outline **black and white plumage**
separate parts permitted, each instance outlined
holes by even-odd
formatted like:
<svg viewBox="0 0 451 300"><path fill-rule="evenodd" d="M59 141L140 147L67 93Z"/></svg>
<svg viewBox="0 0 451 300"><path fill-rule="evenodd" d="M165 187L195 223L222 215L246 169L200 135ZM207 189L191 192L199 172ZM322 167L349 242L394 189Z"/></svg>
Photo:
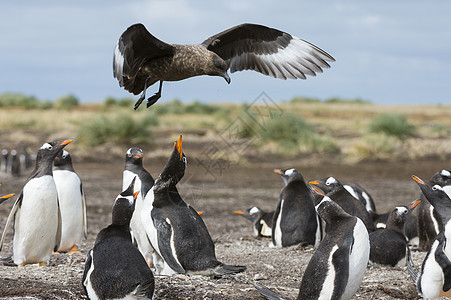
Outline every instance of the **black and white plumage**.
<svg viewBox="0 0 451 300"><path fill-rule="evenodd" d="M437 235L440 231L440 223L441 225L440 215L432 205L424 197L423 193L421 196L423 200L418 209L418 228L419 244L419 248L424 251L428 251L429 250ZM437 172L430 178L429 183L441 186L451 199L451 171L444 169Z"/></svg>
<svg viewBox="0 0 451 300"><path fill-rule="evenodd" d="M121 35L114 51L113 68L114 77L119 81L119 85L128 91L136 95L142 92L141 96L135 105L135 110L145 98L146 89L155 83L160 82L159 91L153 96L148 99L147 107L155 103L161 96L162 81L177 81L200 75L221 76L230 84L230 79L226 70L233 72L245 70L252 70L276 78L306 79L306 75L314 76L331 66L327 63L335 61L333 57L319 48L299 38L273 28L254 24L242 24L231 28L210 37L200 44L187 45L169 44L161 41L149 33L142 24L133 24Z"/></svg>
<svg viewBox="0 0 451 300"><path fill-rule="evenodd" d="M370 216L374 213L376 213L376 209L374 201L371 195L360 185L356 183L353 183L350 182L343 184L343 187L353 196L364 204L366 209L370 215Z"/></svg>
<svg viewBox="0 0 451 300"><path fill-rule="evenodd" d="M408 216L412 211L421 201L419 199L406 206L400 206L395 208L390 214L386 224L386 228L371 232L369 236L370 240L370 262L386 265L389 265L393 267L402 267L406 265L407 259L407 254L408 242L404 232L405 223Z"/></svg>
<svg viewBox="0 0 451 300"><path fill-rule="evenodd" d="M272 223L274 212L275 211L267 212L255 206L250 208L245 211L234 211L234 213L242 216L249 220L253 223L253 230L254 236L259 237L271 237L272 233Z"/></svg>
<svg viewBox="0 0 451 300"><path fill-rule="evenodd" d="M0 243L0 250L2 248L7 229L11 223L14 223L13 258L15 264L21 266L27 264L38 263L42 266L48 265L52 250L56 251L59 247L61 236L61 216L59 207L57 190L52 171L52 165L55 155L73 140L68 140L44 143L37 152L36 165L30 176L29 176L21 193L14 203L7 221Z"/></svg>
<svg viewBox="0 0 451 300"><path fill-rule="evenodd" d="M363 203L358 200L350 194L336 178L332 177L327 177L322 179L310 181L309 180L309 184L314 185L318 187L328 196L334 201L338 204L348 213L361 219L367 228L370 233L375 230L373 221L370 216Z"/></svg>
<svg viewBox="0 0 451 300"><path fill-rule="evenodd" d="M412 177L417 183L425 197L440 215L440 231L433 242L422 264L421 272L418 270L409 259L408 268L412 278L416 284L418 292L423 298L429 299L439 297L442 292L448 292L451 288L451 222L451 201L449 197L442 187L437 184L427 183L416 176Z"/></svg>
<svg viewBox="0 0 451 300"><path fill-rule="evenodd" d="M370 247L368 233L365 226L361 220L347 213L337 204L328 197L324 195L322 199L316 207L316 211L326 224L325 235L308 264L303 276L297 299L350 299L359 287L365 273L369 257ZM280 299L289 299L273 292L262 285L256 285L257 290L267 299L273 300Z"/></svg>
<svg viewBox="0 0 451 300"><path fill-rule="evenodd" d="M98 299L153 299L154 295L154 277L144 258L136 247L132 244L129 226L134 209L136 196L139 192L134 192L133 179L128 188L118 195L114 203L112 213L112 224L101 230L97 236L94 246L89 252L86 260L82 283L86 293L91 300Z"/></svg>
<svg viewBox="0 0 451 300"><path fill-rule="evenodd" d="M143 200L154 184L154 180L150 173L143 167L143 152L140 148L132 147L127 150L125 157L125 167L123 173L123 189L125 189L133 178L136 178L134 187L134 191L140 191L135 201L135 209L130 224L130 229L133 243L136 244L141 253L149 263L152 259L151 252L154 250L148 238L146 232L141 220L141 215L143 204Z"/></svg>
<svg viewBox="0 0 451 300"><path fill-rule="evenodd" d="M154 185L145 198L141 218L149 239L155 251L152 253L157 275L190 274L198 274L212 276L217 276L236 273L244 271L247 267L226 265L216 259L215 247L210 235L201 217L196 210L184 201L178 192L176 185L184 175L186 166L186 158L182 150L182 139L180 135L179 141L175 142L173 150L163 170L156 180Z"/></svg>
<svg viewBox="0 0 451 300"><path fill-rule="evenodd" d="M272 227L272 242L271 246L278 247L284 247L297 244L312 245L316 247L321 239L321 227L319 223L319 219L315 211L315 207L311 192L307 186L301 173L295 169L291 168L292 169L282 170L277 169L273 171L280 175L285 183L285 187L281 191L276 209L274 213Z"/></svg>
<svg viewBox="0 0 451 300"><path fill-rule="evenodd" d="M60 246L58 252L77 253L83 238L87 239L87 224L86 201L84 192L81 180L73 168L71 155L66 150L62 150L57 155L54 160L53 176L57 189L62 221L62 229Z"/></svg>

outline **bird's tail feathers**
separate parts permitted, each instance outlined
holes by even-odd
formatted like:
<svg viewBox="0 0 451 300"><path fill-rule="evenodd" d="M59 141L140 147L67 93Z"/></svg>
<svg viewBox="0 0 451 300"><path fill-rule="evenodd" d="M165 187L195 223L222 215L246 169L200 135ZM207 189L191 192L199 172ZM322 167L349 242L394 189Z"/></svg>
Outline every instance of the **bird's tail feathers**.
<svg viewBox="0 0 451 300"><path fill-rule="evenodd" d="M283 296L274 292L265 286L257 283L254 286L259 293L265 298L269 300L291 300L290 298L286 297Z"/></svg>

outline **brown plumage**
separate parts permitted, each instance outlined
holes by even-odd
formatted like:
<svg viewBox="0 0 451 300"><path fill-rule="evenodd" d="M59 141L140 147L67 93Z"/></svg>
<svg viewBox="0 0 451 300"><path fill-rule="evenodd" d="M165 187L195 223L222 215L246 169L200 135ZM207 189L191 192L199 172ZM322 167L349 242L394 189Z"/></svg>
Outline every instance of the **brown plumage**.
<svg viewBox="0 0 451 300"><path fill-rule="evenodd" d="M141 96L135 104L135 110L145 98L145 93L147 88L159 81L160 83L158 92L147 100L147 108L155 103L161 96L162 81L177 81L200 75L218 76L222 77L230 84L230 80L227 70L234 72L244 70L253 70L272 77L284 79L306 79L306 75L314 76L325 68L330 68L328 62L334 62L334 58L319 48L301 39L279 30L256 24L242 24L226 30L209 38L200 44L187 45L169 44L161 41L150 34L142 24L135 24L128 28L120 37L114 52L113 67L113 75L119 81L119 85L128 91L136 95L142 92Z"/></svg>

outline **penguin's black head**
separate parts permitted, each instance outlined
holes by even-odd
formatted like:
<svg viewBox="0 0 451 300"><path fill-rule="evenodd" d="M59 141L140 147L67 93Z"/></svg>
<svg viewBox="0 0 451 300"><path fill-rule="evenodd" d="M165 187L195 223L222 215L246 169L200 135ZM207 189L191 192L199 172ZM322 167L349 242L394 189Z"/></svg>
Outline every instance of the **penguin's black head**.
<svg viewBox="0 0 451 300"><path fill-rule="evenodd" d="M451 208L451 200L448 196L444 190L440 185L431 183L427 183L422 180L413 174L412 178L416 181L420 188L422 192L426 198L440 215L441 216L450 212ZM450 218L446 214L444 220Z"/></svg>
<svg viewBox="0 0 451 300"><path fill-rule="evenodd" d="M62 167L68 165L72 165L72 160L70 155L67 151L63 149L58 152L54 160L54 166L57 167Z"/></svg>
<svg viewBox="0 0 451 300"><path fill-rule="evenodd" d="M62 150L67 145L73 141L70 139L68 140L59 141L53 142L49 142L45 143L40 147L36 156L36 160L37 162L45 160L49 160L52 161L61 149Z"/></svg>
<svg viewBox="0 0 451 300"><path fill-rule="evenodd" d="M155 182L155 186L164 185L175 185L181 180L184 175L187 164L187 160L182 150L182 136L180 136L178 141L175 142L173 150L162 172L159 176Z"/></svg>
<svg viewBox="0 0 451 300"><path fill-rule="evenodd" d="M399 206L394 209L390 214L387 221L387 228L390 228L392 224L402 230L406 219L407 217L421 201L419 198L411 203L407 206Z"/></svg>
<svg viewBox="0 0 451 300"><path fill-rule="evenodd" d="M350 217L350 215L344 211L341 207L330 198L329 197L324 195L320 202L315 207L317 213L327 224L331 224L334 223L334 220L337 220L342 217ZM316 189L317 192L321 194L321 192Z"/></svg>
<svg viewBox="0 0 451 300"><path fill-rule="evenodd" d="M291 169L279 170L281 169L276 169L275 168L274 173L281 175L282 178L285 184L286 185L291 182L296 181L300 181L304 182L304 179L300 172L293 168L289 168Z"/></svg>
<svg viewBox="0 0 451 300"><path fill-rule="evenodd" d="M430 182L430 183L439 185L442 187L447 185L451 185L451 172L448 170L443 169L443 170L440 171L436 173L431 177Z"/></svg>
<svg viewBox="0 0 451 300"><path fill-rule="evenodd" d="M113 205L112 216L112 223L116 225L127 225L129 224L135 208L135 200L139 192L140 191L134 192L134 185L136 177L135 177L130 184L128 188L118 195Z"/></svg>
<svg viewBox="0 0 451 300"><path fill-rule="evenodd" d="M142 165L143 163L143 152L140 148L134 147L131 148L130 147L126 153L125 160L126 164Z"/></svg>
<svg viewBox="0 0 451 300"><path fill-rule="evenodd" d="M336 178L332 177L328 177L322 179L310 181L309 182L310 185L314 185L318 187L326 194L332 193L333 192L337 190L341 187L343 186L341 184Z"/></svg>
<svg viewBox="0 0 451 300"><path fill-rule="evenodd" d="M259 208L257 207L252 207L245 211L234 211L235 214L241 215L247 219L253 222L255 222L261 219L263 216L265 212Z"/></svg>

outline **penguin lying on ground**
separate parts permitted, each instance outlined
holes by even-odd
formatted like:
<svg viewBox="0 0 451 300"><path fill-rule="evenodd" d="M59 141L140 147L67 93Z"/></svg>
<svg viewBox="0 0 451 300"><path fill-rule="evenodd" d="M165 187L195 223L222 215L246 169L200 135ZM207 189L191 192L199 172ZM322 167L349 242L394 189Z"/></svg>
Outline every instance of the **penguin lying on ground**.
<svg viewBox="0 0 451 300"><path fill-rule="evenodd" d="M101 230L97 236L94 246L89 252L85 263L85 267L82 279L83 286L87 295L91 299L153 299L154 293L154 278L152 273L145 260L139 251L132 243L129 228L130 222L134 209L136 196L139 192L134 192L134 179L127 189L117 196L112 209L112 224Z"/></svg>
<svg viewBox="0 0 451 300"><path fill-rule="evenodd" d="M310 191L306 184L302 175L296 169L279 170L277 169L273 171L280 175L285 183L285 187L281 191L276 209L273 216L272 229L272 246L279 247L284 247L297 244L312 245L316 247L321 239L321 228L317 214L315 212L315 205Z"/></svg>
<svg viewBox="0 0 451 300"><path fill-rule="evenodd" d="M440 215L432 205L423 198L426 196L422 195L423 200L418 209L418 224L419 246L420 250L425 251L429 250L437 235L440 231L439 224L441 224ZM451 199L451 172L444 169L434 174L430 179L429 183L433 185L440 185Z"/></svg>
<svg viewBox="0 0 451 300"><path fill-rule="evenodd" d="M274 212L275 211L267 212L264 211L258 207L252 207L245 211L234 211L235 214L241 215L252 222L253 222L253 230L254 236L259 237L271 237L272 227L271 229Z"/></svg>
<svg viewBox="0 0 451 300"><path fill-rule="evenodd" d="M142 24L133 24L120 37L114 52L113 65L113 75L119 81L119 85L135 95L142 93L135 105L135 110L145 100L147 88L159 81L159 91L147 100L147 107L152 105L161 97L162 81L177 81L200 75L218 76L222 77L230 84L230 80L227 70L234 72L244 70L253 70L272 77L284 79L306 79L306 75L314 76L330 66L327 62L334 62L334 58L319 48L307 42L289 34L276 29L254 24L242 24L226 30L207 39L202 44L188 45L166 44L150 34Z"/></svg>
<svg viewBox="0 0 451 300"><path fill-rule="evenodd" d="M125 156L125 168L123 172L123 183L122 187L124 191L133 178L136 178L134 187L134 191L141 191L137 196L135 203L135 209L130 224L130 229L133 243L136 244L141 253L149 263L152 261L152 256L153 248L148 238L141 220L141 215L143 204L143 200L154 184L154 180L150 173L143 167L143 151L139 148L133 147L128 149Z"/></svg>
<svg viewBox="0 0 451 300"><path fill-rule="evenodd" d="M309 262L303 276L299 292L297 299L301 300L306 299L339 299L343 300L350 299L358 288L364 276L369 258L370 247L368 233L366 227L360 219L347 213L337 204L327 196L323 196L321 202L316 206L316 210L320 217L326 222L325 235ZM290 299L285 297L281 296L262 285L258 284L256 287L260 294L266 298L271 300L282 299Z"/></svg>
<svg viewBox="0 0 451 300"><path fill-rule="evenodd" d="M418 199L406 206L397 207L391 212L387 222L386 228L371 232L369 236L370 242L370 261L374 263L399 267L405 266L407 259L407 249L408 245L406 237L404 233L404 228L407 217L412 211L421 201Z"/></svg>
<svg viewBox="0 0 451 300"><path fill-rule="evenodd" d="M55 155L73 140L69 140L44 143L37 153L36 164L35 168L29 176L21 193L15 202L8 218L0 243L0 252L3 245L4 239L6 235L6 231L10 224L14 221L13 259L15 264L21 266L28 264L37 263L41 266L47 266L53 249L55 252L59 247L61 236L61 216L58 202L58 198L56 185L52 175L52 165Z"/></svg>
<svg viewBox="0 0 451 300"><path fill-rule="evenodd" d="M327 177L319 180L309 181L309 184L317 186L329 197L338 204L348 213L361 219L367 228L369 233L375 230L373 222L368 212L362 202L361 202L351 195L336 178L332 177Z"/></svg>
<svg viewBox="0 0 451 300"><path fill-rule="evenodd" d="M244 271L247 267L226 265L216 259L214 244L206 227L200 215L182 199L177 190L176 185L184 175L186 166L186 158L182 151L182 136L175 142L173 150L163 170L156 180L154 185L145 198L141 218L149 239L154 249L153 260L158 275L189 274L197 274L211 276L217 276L236 273Z"/></svg>
<svg viewBox="0 0 451 300"><path fill-rule="evenodd" d="M62 224L62 230L60 246L58 252L79 253L78 248L80 247L83 237L87 239L87 225L86 202L84 193L82 183L78 175L76 174L72 165L72 159L70 155L67 151L63 150L59 152L54 160L53 177L57 188L59 204L61 212Z"/></svg>
<svg viewBox="0 0 451 300"><path fill-rule="evenodd" d="M0 196L0 204L12 197L15 195L13 194L7 194L9 195ZM0 186L2 185L0 182Z"/></svg>
<svg viewBox="0 0 451 300"><path fill-rule="evenodd" d="M420 273L410 258L408 261L408 270L412 278L416 284L419 295L427 299L436 298L443 295L442 293L451 290L451 201L443 188L439 185L425 182L416 176L412 177L416 181L425 197L440 215L441 222L439 227L440 231L436 237L422 264L421 272ZM447 292L446 296L451 296Z"/></svg>

